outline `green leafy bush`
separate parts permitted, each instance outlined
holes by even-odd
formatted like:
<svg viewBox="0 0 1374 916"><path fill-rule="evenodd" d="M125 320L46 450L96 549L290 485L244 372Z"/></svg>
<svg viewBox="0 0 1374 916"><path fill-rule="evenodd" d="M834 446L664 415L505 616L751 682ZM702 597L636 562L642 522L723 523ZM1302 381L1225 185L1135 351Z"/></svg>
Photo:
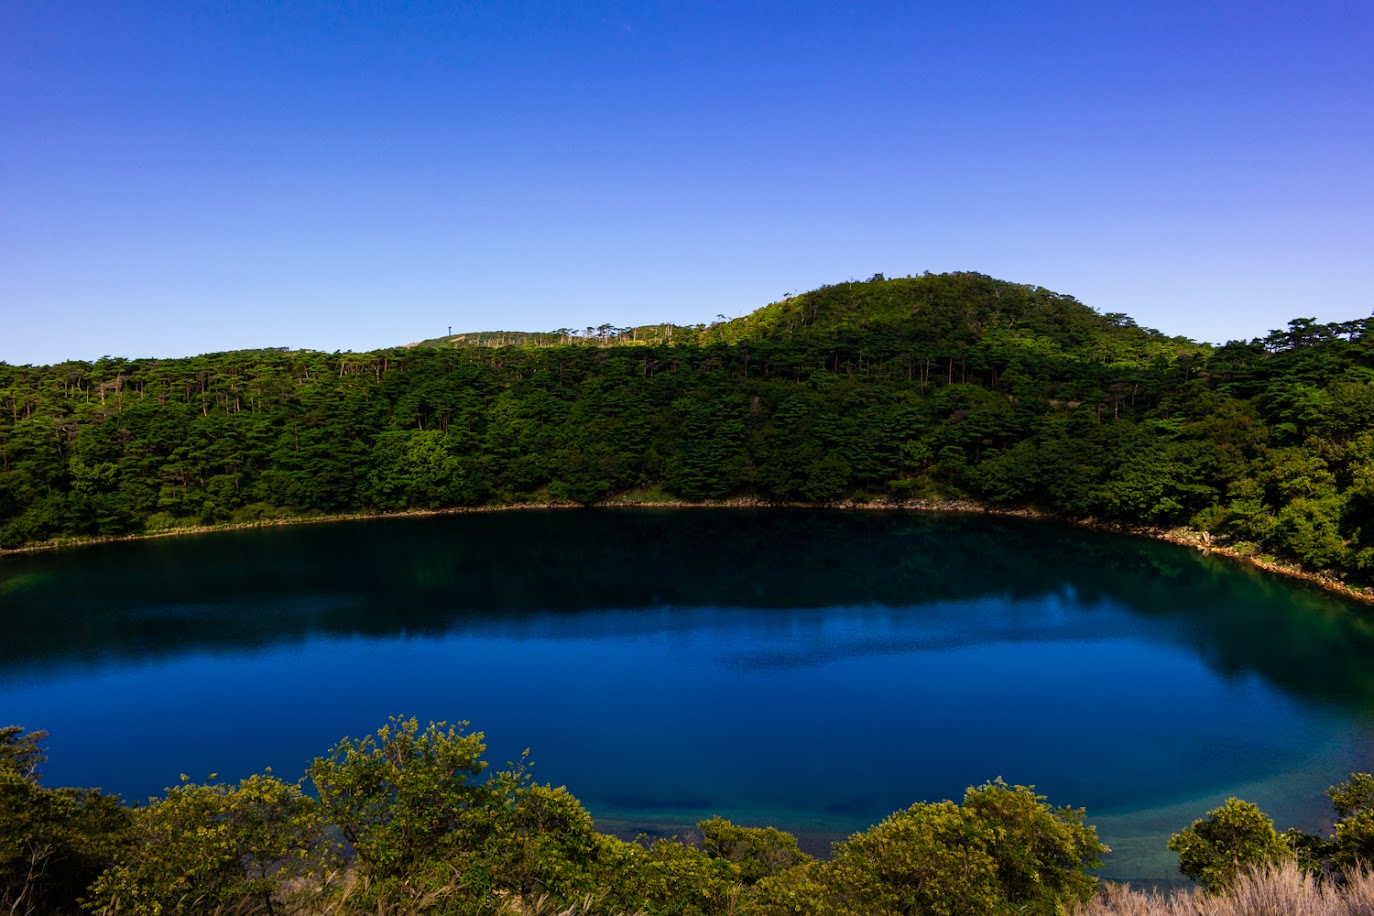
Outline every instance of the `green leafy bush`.
<svg viewBox="0 0 1374 916"><path fill-rule="evenodd" d="M489 826L494 787L477 779L488 765L480 758L485 749L482 732L463 734L466 722L446 728L446 723L432 723L421 732L417 719L392 717L389 724L358 741L344 737L327 756L317 758L307 770L327 819L341 830L357 857L360 867L375 877L401 876L418 864L439 858L443 852L460 848Z"/></svg>
<svg viewBox="0 0 1374 916"><path fill-rule="evenodd" d="M802 852L794 836L773 828L753 828L738 826L723 818L717 817L698 823L697 828L702 834L702 849L709 857L727 860L737 867L740 880L747 885L751 885L766 877L770 877L812 861L812 857Z"/></svg>
<svg viewBox="0 0 1374 916"><path fill-rule="evenodd" d="M111 916L195 916L221 907L239 913L284 913L288 897L304 895L321 884L332 859L317 803L301 794L300 787L266 774L250 776L236 785L181 783L147 808L134 810L133 842L92 885L87 903L95 913Z"/></svg>
<svg viewBox="0 0 1374 916"><path fill-rule="evenodd" d="M1332 801L1338 817L1335 827L1335 862L1342 867L1368 867L1374 863L1374 774L1354 773L1345 781L1331 788L1327 794Z"/></svg>
<svg viewBox="0 0 1374 916"><path fill-rule="evenodd" d="M1180 871L1213 892L1223 891L1233 884L1241 870L1249 866L1265 866L1279 863L1293 855L1291 848L1275 830L1272 821L1255 805L1233 797L1185 829L1173 834L1167 847L1178 854Z"/></svg>
<svg viewBox="0 0 1374 916"><path fill-rule="evenodd" d="M77 900L125 842L130 825L130 812L114 797L89 789L46 789L39 784L39 769L46 758L40 746L47 732L26 732L19 726L0 727L0 913L76 913Z"/></svg>
<svg viewBox="0 0 1374 916"><path fill-rule="evenodd" d="M1000 913L1058 914L1072 901L1086 901L1096 889L1098 880L1088 873L1108 849L1097 840L1095 829L1084 824L1082 809L1052 808L1032 788L1007 785L1000 780L967 790L962 807L950 801L916 804L836 846L830 862L808 862L760 880L750 904L761 914L810 913L856 916L862 914L917 913L945 916Z"/></svg>

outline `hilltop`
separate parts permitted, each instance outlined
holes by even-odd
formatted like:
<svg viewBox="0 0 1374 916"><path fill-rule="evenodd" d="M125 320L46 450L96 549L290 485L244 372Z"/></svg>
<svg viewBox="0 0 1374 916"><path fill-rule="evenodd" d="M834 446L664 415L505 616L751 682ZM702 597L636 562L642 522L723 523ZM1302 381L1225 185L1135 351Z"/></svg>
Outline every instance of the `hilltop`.
<svg viewBox="0 0 1374 916"><path fill-rule="evenodd" d="M861 336L886 338L894 343L934 345L943 341L974 342L990 334L1021 340L1042 339L1067 352L1095 342L1113 351L1137 352L1183 347L1195 351L1205 346L1139 326L1124 313L1101 314L1073 298L1037 286L1013 283L970 271L886 279L881 273L869 279L828 285L763 306L740 318L692 325L662 324L620 327L608 324L580 329L563 328L545 332L467 331L410 345L442 348L491 347L544 347L573 345L624 346L667 344L754 343L771 340L817 340Z"/></svg>

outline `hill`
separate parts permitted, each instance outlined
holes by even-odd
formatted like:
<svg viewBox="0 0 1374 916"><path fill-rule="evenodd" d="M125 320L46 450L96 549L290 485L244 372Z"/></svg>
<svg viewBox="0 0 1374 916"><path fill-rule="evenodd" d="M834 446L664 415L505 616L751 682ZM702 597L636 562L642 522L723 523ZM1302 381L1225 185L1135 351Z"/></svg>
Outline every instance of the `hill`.
<svg viewBox="0 0 1374 916"><path fill-rule="evenodd" d="M1137 526L1189 526L1244 553L1266 554L1363 583L1374 575L1374 347L1366 319L1327 325L1301 318L1261 339L1217 348L1138 327L1124 314L1099 314L1070 296L967 272L837 284L772 303L742 318L708 325L591 329L593 334L488 332L365 353L243 351L176 360L106 359L41 367L0 366L0 547L301 516L528 503L737 499L811 503L961 500Z"/></svg>
<svg viewBox="0 0 1374 916"><path fill-rule="evenodd" d="M1102 315L1073 298L1035 286L1005 282L977 273L963 272L888 279L878 274L866 281L829 285L763 306L744 317L707 324L685 325L663 324L622 327L605 324L580 330L565 328L547 332L467 331L409 345L448 348L487 346L543 347L582 344L605 346L664 344L748 343L769 340L810 340L865 336L938 347L951 339L973 341L991 333L1018 339L1044 338L1063 350L1072 350L1094 341L1118 351L1166 350L1171 347L1199 347L1185 338L1172 338L1140 326L1121 312Z"/></svg>

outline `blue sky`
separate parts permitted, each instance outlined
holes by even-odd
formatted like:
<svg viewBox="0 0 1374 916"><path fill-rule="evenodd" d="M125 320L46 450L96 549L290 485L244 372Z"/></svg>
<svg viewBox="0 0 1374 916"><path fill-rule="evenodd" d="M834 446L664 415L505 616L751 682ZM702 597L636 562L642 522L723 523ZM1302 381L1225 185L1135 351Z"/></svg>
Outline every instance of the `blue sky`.
<svg viewBox="0 0 1374 916"><path fill-rule="evenodd" d="M1374 4L1234 2L656 3L0 3L0 361L34 364L104 355L173 356L262 345L362 350L478 328L530 330L735 317L788 293L868 275L968 269L1047 287L1170 333L1211 341L1259 336L1299 315L1334 321L1370 315L1374 238Z"/></svg>

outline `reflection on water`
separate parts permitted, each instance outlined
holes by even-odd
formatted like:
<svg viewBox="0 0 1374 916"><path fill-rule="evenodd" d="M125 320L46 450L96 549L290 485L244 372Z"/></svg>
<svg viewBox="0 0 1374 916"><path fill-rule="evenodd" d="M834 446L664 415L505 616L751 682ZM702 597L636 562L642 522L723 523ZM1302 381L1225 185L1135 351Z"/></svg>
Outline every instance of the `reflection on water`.
<svg viewBox="0 0 1374 916"><path fill-rule="evenodd" d="M1108 871L1131 877L1167 877L1174 867L1163 837L1242 787L1285 825L1321 827L1325 787L1353 768L1371 768L1368 710L1374 708L1374 627L1365 609L1169 545L1014 520L867 512L621 510L482 514L274 529L112 545L0 562L0 718L51 730L49 783L99 784L138 798L158 791L179 773L241 775L268 765L292 774L342 735L368 732L396 712L472 723L487 732L496 763L532 746L538 777L567 786L601 818L634 825L684 824L716 813L833 839L916 800L959 796L966 785L995 777L1036 785L1056 803L1085 806L1120 851Z"/></svg>

